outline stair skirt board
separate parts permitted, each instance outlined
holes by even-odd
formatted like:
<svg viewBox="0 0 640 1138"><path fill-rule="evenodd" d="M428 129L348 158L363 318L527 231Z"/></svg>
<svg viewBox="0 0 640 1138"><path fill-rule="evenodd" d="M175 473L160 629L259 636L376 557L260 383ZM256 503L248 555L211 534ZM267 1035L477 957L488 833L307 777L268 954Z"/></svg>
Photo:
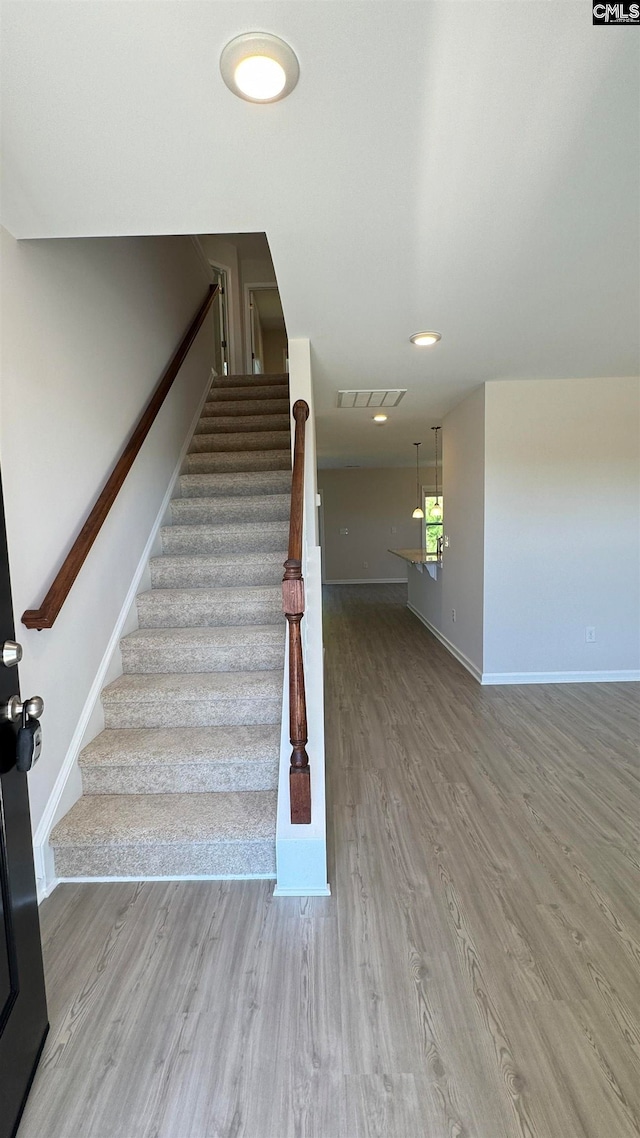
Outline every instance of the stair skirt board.
<svg viewBox="0 0 640 1138"><path fill-rule="evenodd" d="M281 582L288 538L291 468L288 376L216 376L203 400L165 511L164 524L155 526L163 552L146 558L151 588L137 594L138 628L121 639L122 674L102 689L104 728L81 752L77 761L83 780L83 794L50 832L57 881L275 880L276 876L276 825L285 629L281 605ZM46 880L38 883L41 896L50 891Z"/></svg>

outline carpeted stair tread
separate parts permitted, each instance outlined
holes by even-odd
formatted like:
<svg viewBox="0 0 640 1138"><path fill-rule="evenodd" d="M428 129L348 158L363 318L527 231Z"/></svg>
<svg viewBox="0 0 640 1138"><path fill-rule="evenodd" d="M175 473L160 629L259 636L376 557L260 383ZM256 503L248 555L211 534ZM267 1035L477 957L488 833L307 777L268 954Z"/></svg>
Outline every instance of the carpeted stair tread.
<svg viewBox="0 0 640 1138"><path fill-rule="evenodd" d="M213 472L254 472L270 470L285 470L290 472L292 463L291 451L290 447L284 450L249 451L243 452L197 452L191 453L186 456L184 468L186 473Z"/></svg>
<svg viewBox="0 0 640 1138"><path fill-rule="evenodd" d="M289 385L289 377L287 373L244 374L223 375L213 377L211 385L212 389L239 386L243 387L268 386Z"/></svg>
<svg viewBox="0 0 640 1138"><path fill-rule="evenodd" d="M276 793L272 791L217 793L128 795L84 795L54 829L50 839L56 853L56 868L61 877L91 876L257 875L275 876L275 839Z"/></svg>
<svg viewBox="0 0 640 1138"><path fill-rule="evenodd" d="M288 518L277 521L263 521L239 522L215 525L206 523L166 526L161 528L161 537L164 554L215 553L278 552L287 546L288 538Z"/></svg>
<svg viewBox="0 0 640 1138"><path fill-rule="evenodd" d="M272 450L282 450L290 446L290 433L288 429L277 431L255 431L220 433L211 432L202 434L197 433L193 436L189 450L189 454L201 451L223 451Z"/></svg>
<svg viewBox="0 0 640 1138"><path fill-rule="evenodd" d="M211 433L213 430L217 433L241 433L256 432L265 433L277 431L288 431L290 427L290 419L288 413L233 416L223 415L202 415L195 428L195 434Z"/></svg>
<svg viewBox="0 0 640 1138"><path fill-rule="evenodd" d="M79 759L85 794L127 794L194 793L277 789L280 733L279 725L212 726L201 728L114 729L102 731L81 753Z"/></svg>
<svg viewBox="0 0 640 1138"><path fill-rule="evenodd" d="M177 498L171 500L170 507L171 518L175 524L208 524L250 521L281 521L288 520L290 511L290 493L236 496Z"/></svg>
<svg viewBox="0 0 640 1138"><path fill-rule="evenodd" d="M287 556L286 551L218 556L203 554L164 555L151 559L150 566L152 589L195 588L272 585L282 580L283 566Z"/></svg>
<svg viewBox="0 0 640 1138"><path fill-rule="evenodd" d="M215 762L229 764L240 761L249 762L269 761L279 758L280 732L276 725L241 725L237 726L210 726L205 728L119 729L103 730L81 753L79 762L83 769L91 766L160 764L165 765L177 764L183 765Z"/></svg>
<svg viewBox="0 0 640 1138"><path fill-rule="evenodd" d="M281 397L265 399L253 398L245 396L241 398L206 400L202 410L202 416L215 416L274 415L278 414L288 416L290 415L290 404L288 394Z"/></svg>
<svg viewBox="0 0 640 1138"><path fill-rule="evenodd" d="M278 624L283 627L281 586L249 586L188 589L153 589L138 595L137 604L140 627L184 627L250 624Z"/></svg>
<svg viewBox="0 0 640 1138"><path fill-rule="evenodd" d="M180 475L179 484L180 497L251 496L263 494L286 493L290 495L291 489L291 474L290 470L276 470L211 473L193 473Z"/></svg>
<svg viewBox="0 0 640 1138"><path fill-rule="evenodd" d="M262 671L228 672L125 674L110 684L101 692L106 728L207 726L231 724L272 724L280 721L282 698L282 669Z"/></svg>
<svg viewBox="0 0 640 1138"><path fill-rule="evenodd" d="M137 630L124 637L120 644L125 674L136 673L227 671L269 670L283 667L284 647L284 634L280 624L226 626L174 628L145 628Z"/></svg>
<svg viewBox="0 0 640 1138"><path fill-rule="evenodd" d="M210 404L240 400L257 400L261 402L267 400L278 400L289 399L289 384L279 384L271 385L262 383L261 385L252 387L241 385L225 388L212 388L209 393L206 402Z"/></svg>

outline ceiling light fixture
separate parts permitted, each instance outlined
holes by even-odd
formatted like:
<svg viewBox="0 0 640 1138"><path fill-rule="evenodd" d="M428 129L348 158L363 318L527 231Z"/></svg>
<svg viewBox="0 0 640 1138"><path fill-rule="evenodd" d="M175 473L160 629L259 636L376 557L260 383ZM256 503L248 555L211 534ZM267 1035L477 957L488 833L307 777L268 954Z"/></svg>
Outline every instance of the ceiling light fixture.
<svg viewBox="0 0 640 1138"><path fill-rule="evenodd" d="M388 417L386 414L377 414L373 416L373 420L378 423L382 423L387 421Z"/></svg>
<svg viewBox="0 0 640 1138"><path fill-rule="evenodd" d="M420 519L424 518L424 511L422 508L420 500L421 499L419 467L419 448L421 444L420 442L412 444L416 447L416 497L417 504L412 514L412 519Z"/></svg>
<svg viewBox="0 0 640 1138"><path fill-rule="evenodd" d="M287 96L297 84L300 70L297 58L291 47L278 37L265 33L256 32L240 35L228 43L221 54L220 67L224 82L233 93L249 101L264 103L274 102Z"/></svg>
<svg viewBox="0 0 640 1138"><path fill-rule="evenodd" d="M441 334L436 331L424 331L411 334L410 341L417 346L429 346L434 344L441 340Z"/></svg>

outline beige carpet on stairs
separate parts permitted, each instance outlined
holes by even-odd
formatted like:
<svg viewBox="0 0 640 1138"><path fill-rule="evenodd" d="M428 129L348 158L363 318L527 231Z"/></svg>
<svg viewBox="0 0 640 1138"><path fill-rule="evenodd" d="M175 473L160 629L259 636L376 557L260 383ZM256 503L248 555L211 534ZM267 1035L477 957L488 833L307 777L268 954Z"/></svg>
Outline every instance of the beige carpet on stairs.
<svg viewBox="0 0 640 1138"><path fill-rule="evenodd" d="M162 555L150 560L151 589L137 597L139 629L121 640L123 674L102 692L106 728L80 754L84 794L54 829L51 838L58 878L174 876L275 876L275 830L285 629L279 589L287 548L291 467L288 379L287 375L215 377L197 426L171 508L171 524L162 528Z"/></svg>

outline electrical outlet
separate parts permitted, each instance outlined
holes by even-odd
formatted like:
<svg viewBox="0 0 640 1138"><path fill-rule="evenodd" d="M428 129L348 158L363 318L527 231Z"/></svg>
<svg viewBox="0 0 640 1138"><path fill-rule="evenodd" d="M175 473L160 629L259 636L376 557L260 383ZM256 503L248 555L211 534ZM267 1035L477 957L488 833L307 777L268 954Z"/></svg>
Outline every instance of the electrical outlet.
<svg viewBox="0 0 640 1138"><path fill-rule="evenodd" d="M394 534L397 532L397 527L395 526L391 526L391 533Z"/></svg>
<svg viewBox="0 0 640 1138"><path fill-rule="evenodd" d="M368 561L363 561L363 568L368 569L369 566Z"/></svg>
<svg viewBox="0 0 640 1138"><path fill-rule="evenodd" d="M592 626L588 626L585 630L585 639L587 643L596 643L596 628Z"/></svg>
<svg viewBox="0 0 640 1138"><path fill-rule="evenodd" d="M452 622L456 623L456 610L454 607L451 611L452 618Z"/></svg>
<svg viewBox="0 0 640 1138"><path fill-rule="evenodd" d="M448 535L444 535L444 547L448 548L450 544L450 540Z"/></svg>

